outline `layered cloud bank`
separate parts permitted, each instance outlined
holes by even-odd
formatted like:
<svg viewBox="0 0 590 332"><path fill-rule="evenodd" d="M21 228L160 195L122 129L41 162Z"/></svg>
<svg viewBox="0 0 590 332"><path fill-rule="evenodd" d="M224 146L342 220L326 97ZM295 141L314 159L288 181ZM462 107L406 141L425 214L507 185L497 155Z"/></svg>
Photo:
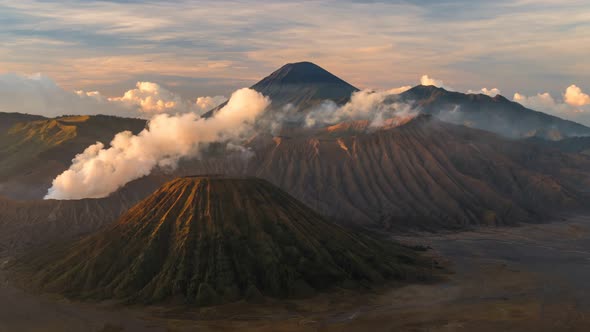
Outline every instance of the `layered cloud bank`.
<svg viewBox="0 0 590 332"><path fill-rule="evenodd" d="M148 82L138 82L135 89L129 90L119 97L107 97L96 91L66 91L56 84L52 79L40 74L31 75L3 74L0 77L0 111L34 114L52 117L63 115L99 114L132 117L150 118L153 114L166 113L182 113L191 112L202 113L224 102L227 99L221 96L209 97L199 97L194 101L186 100L156 83Z"/></svg>
<svg viewBox="0 0 590 332"><path fill-rule="evenodd" d="M513 100L529 108L581 123L590 127L590 96L582 91L578 86L571 84L565 91L562 96L562 101L555 98L548 92L540 93L532 96L528 96L518 93L514 93Z"/></svg>
<svg viewBox="0 0 590 332"><path fill-rule="evenodd" d="M130 181L149 174L156 167L175 167L181 158L197 158L205 147L214 142L228 142L238 146L252 129L257 117L261 115L270 104L270 100L254 90L245 88L234 92L226 106L210 118L200 118L196 113L189 113L176 115L160 114L153 117L149 122L148 127L137 135L127 131L117 134L108 148L100 142L90 146L82 153L76 156L70 168L55 178L45 198L50 199L73 199L105 197Z"/></svg>

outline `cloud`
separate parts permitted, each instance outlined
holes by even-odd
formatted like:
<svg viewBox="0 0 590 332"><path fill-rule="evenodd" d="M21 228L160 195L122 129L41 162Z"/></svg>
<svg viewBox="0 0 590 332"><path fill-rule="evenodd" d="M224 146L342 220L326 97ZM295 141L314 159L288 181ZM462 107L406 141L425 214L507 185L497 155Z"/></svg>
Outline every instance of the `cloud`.
<svg viewBox="0 0 590 332"><path fill-rule="evenodd" d="M126 131L117 134L111 142L109 148L100 142L90 146L76 156L70 168L55 178L45 198L50 199L73 199L105 197L130 181L149 174L155 167L174 168L180 159L199 157L204 148L214 142L231 143L230 149L237 151L244 150L237 147L253 129L254 122L270 104L270 100L254 90L244 88L234 92L227 104L211 118L201 118L194 113L176 114L178 115L157 114L150 120L146 129L136 135Z"/></svg>
<svg viewBox="0 0 590 332"><path fill-rule="evenodd" d="M420 80L420 84L426 86L434 86L446 89L447 90L454 90L449 86L445 85L443 80L432 78L427 75L423 75Z"/></svg>
<svg viewBox="0 0 590 332"><path fill-rule="evenodd" d="M211 96L208 96L204 97L198 97L195 102L195 105L199 114L203 113L210 110L228 100L227 99L227 98L223 96L217 96L209 97Z"/></svg>
<svg viewBox="0 0 590 332"><path fill-rule="evenodd" d="M471 94L482 94L487 95L491 97L493 97L500 94L501 93L499 89L496 88L488 89L484 87L485 88L483 88L479 90L468 90L468 93Z"/></svg>
<svg viewBox="0 0 590 332"><path fill-rule="evenodd" d="M41 74L28 75L14 74L1 74L0 79L0 112L14 112L43 115L49 117L64 115L93 115L97 114L149 118L154 114L163 113L176 113L195 112L200 114L224 102L227 99L221 96L197 98L195 102L184 100L178 95L153 82L138 82L135 89L129 90L119 97L107 97L96 91L67 91L58 85L50 78Z"/></svg>
<svg viewBox="0 0 590 332"><path fill-rule="evenodd" d="M398 103L392 100L390 102L387 97L394 95L407 90L407 86L383 91L363 90L353 93L349 102L340 107L332 101L325 101L318 107L314 108L305 116L304 123L306 127L321 127L347 121L368 120L371 127L379 127L383 125L385 119L399 117L414 116L416 112L408 104Z"/></svg>
<svg viewBox="0 0 590 332"><path fill-rule="evenodd" d="M69 115L88 114L98 114L128 116L136 116L134 111L121 105L109 103L107 99L102 97L97 91L90 92L78 91L72 92L64 90L48 77L41 74L28 75L12 74L2 74L0 77L0 111L5 112L16 112L41 115L51 117L67 114Z"/></svg>
<svg viewBox="0 0 590 332"><path fill-rule="evenodd" d="M107 147L102 141L92 145L76 156L70 168L55 178L45 198L50 199L73 199L105 197L130 181L149 174L156 168L175 168L182 158L199 158L209 144L216 142L225 144L227 151L238 154L245 159L251 157L253 152L241 145L244 141L255 133L266 132L276 132L285 123L294 124L293 120L299 120L299 124L307 128L317 128L339 123L360 120L368 121L368 129L399 124L414 117L418 113L408 105L395 102L397 93L408 88L402 87L383 91L362 90L353 94L349 102L340 107L331 101L326 101L302 117L301 113L289 107L276 111L264 113L271 103L270 99L253 90L246 88L235 91L226 105L209 118L201 118L194 112L172 115L164 113L154 115L148 123L148 127L135 136L129 131L118 133ZM86 98L101 98L98 93L79 93Z"/></svg>
<svg viewBox="0 0 590 332"><path fill-rule="evenodd" d="M567 109L567 105L563 104L558 104L552 96L547 92L543 93L539 93L533 96L528 96L518 93L514 93L513 100L527 107L537 110L545 112L553 112L558 110L563 111Z"/></svg>
<svg viewBox="0 0 590 332"><path fill-rule="evenodd" d="M332 71L359 86L390 86L394 72L396 82L410 82L419 74L440 72L441 68L454 70L453 82L467 81L474 86L484 86L484 82L504 80L503 90L514 91L524 84L535 91L554 90L563 83L559 77L587 84L590 70L586 48L580 46L590 43L590 27L587 23L590 4L580 0L565 6L557 1L543 1L532 6L532 1L494 1L482 2L450 1L257 1L234 1L229 11L227 2L210 0L173 2L135 1L77 1L73 6L71 1L4 0L0 3L3 26L0 67L15 71L48 73L64 86L94 90L101 85L119 85L156 75L206 78L212 86L224 85L223 91L234 89L236 79L250 82L294 59L305 59L329 66ZM264 9L253 10L254 6L263 3ZM216 90L206 94L219 94Z"/></svg>
<svg viewBox="0 0 590 332"><path fill-rule="evenodd" d="M183 102L179 96L160 86L159 84L151 82L136 82L136 89L129 90L121 97L109 98L109 101L112 101L126 103L137 106L139 111L145 113L165 113L173 110L182 111L186 111L190 107L187 103Z"/></svg>
<svg viewBox="0 0 590 332"><path fill-rule="evenodd" d="M572 106L584 106L590 104L590 96L582 92L582 91L578 86L574 85L570 85L566 90L564 95L564 99L566 103Z"/></svg>
<svg viewBox="0 0 590 332"><path fill-rule="evenodd" d="M590 127L590 105L581 103L584 101L584 95L579 88L574 85L570 85L564 94L564 100L562 101L557 100L548 92L541 93L531 96L527 96L519 93L515 93L512 99L526 107L566 119L581 123Z"/></svg>

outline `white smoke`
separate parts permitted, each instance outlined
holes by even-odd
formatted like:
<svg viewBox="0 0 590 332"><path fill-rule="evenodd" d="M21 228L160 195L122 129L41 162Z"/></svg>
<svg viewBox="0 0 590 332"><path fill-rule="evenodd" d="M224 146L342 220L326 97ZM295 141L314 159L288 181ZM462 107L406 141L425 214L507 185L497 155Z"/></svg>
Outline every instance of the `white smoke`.
<svg viewBox="0 0 590 332"><path fill-rule="evenodd" d="M423 75L420 80L420 84L426 86L434 86L438 87L443 88L450 91L454 89L447 85L446 85L443 80L437 79L430 77L427 75Z"/></svg>
<svg viewBox="0 0 590 332"><path fill-rule="evenodd" d="M130 181L149 174L156 167L175 167L180 159L199 157L204 147L213 142L229 142L232 149L239 150L237 146L252 130L255 120L270 105L270 99L255 91L245 88L233 93L226 106L209 118L201 118L194 113L190 113L174 115L160 114L153 117L149 122L148 127L137 135L127 131L117 134L108 148L100 141L89 147L82 153L76 156L70 168L55 178L47 194L44 199L67 199L98 198L107 196Z"/></svg>
<svg viewBox="0 0 590 332"><path fill-rule="evenodd" d="M227 99L221 96L197 98L195 102L183 99L178 95L153 82L138 82L135 89L129 90L119 97L107 97L96 91L68 91L59 86L50 78L41 74L30 75L12 74L0 74L0 112L15 112L40 115L48 117L54 117L64 115L93 115L97 114L132 117L150 118L153 114L164 113L181 113L192 112L203 113L224 102Z"/></svg>
<svg viewBox="0 0 590 332"><path fill-rule="evenodd" d="M196 112L200 114L201 114L210 110L220 105L226 101L227 101L227 98L223 96L217 96L209 97L211 96L206 96L204 97L198 97L195 102Z"/></svg>
<svg viewBox="0 0 590 332"><path fill-rule="evenodd" d="M493 88L489 89L484 87L485 88L483 88L479 90L468 90L468 93L471 94L483 94L488 96L493 97L500 94L501 93L499 89L497 88Z"/></svg>
<svg viewBox="0 0 590 332"><path fill-rule="evenodd" d="M349 102L340 107L332 101L325 101L318 107L311 110L306 116L304 120L306 127L311 127L315 128L334 124L346 121L364 120L368 120L371 127L379 127L383 125L385 119L402 116L406 116L415 115L416 112L408 104L395 102L395 98L388 100L390 96L395 97L395 95L406 90L405 87L383 91L363 90L353 93Z"/></svg>

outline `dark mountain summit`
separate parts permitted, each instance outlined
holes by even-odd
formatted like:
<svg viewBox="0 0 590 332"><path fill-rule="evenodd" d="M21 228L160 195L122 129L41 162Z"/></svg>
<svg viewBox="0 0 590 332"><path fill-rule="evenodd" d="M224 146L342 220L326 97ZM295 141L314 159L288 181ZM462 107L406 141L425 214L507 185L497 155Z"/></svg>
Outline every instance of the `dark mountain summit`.
<svg viewBox="0 0 590 332"><path fill-rule="evenodd" d="M317 65L310 62L299 62L297 63L290 63L283 66L251 87L253 89L271 98L272 104L271 108L279 109L289 104L293 105L296 110L303 111L321 103L326 100L331 100L340 105L349 101L351 94L360 90ZM224 103L203 116L208 117L226 104Z"/></svg>
<svg viewBox="0 0 590 332"><path fill-rule="evenodd" d="M358 91L358 89L341 79L320 67L310 62L300 62L285 65L264 79L252 86L252 88L271 98L274 107L281 107L287 104L291 104L301 111L318 104L326 100L331 100L339 104L344 104L349 100L352 93Z"/></svg>
<svg viewBox="0 0 590 332"><path fill-rule="evenodd" d="M59 292L75 297L102 299L107 298L123 299L134 302L153 302L173 298L202 305L233 301L262 295L276 297L307 296L325 288L366 286L389 279L409 279L425 276L424 261L411 250L388 241L380 242L359 233L353 233L324 219L318 214L267 181L254 178L227 178L216 176L178 178L168 183L131 209L109 228L75 243L32 254L21 261L24 266L32 270L34 284L45 290Z"/></svg>
<svg viewBox="0 0 590 332"><path fill-rule="evenodd" d="M262 92L271 87L277 85L300 84L323 84L332 85L339 88L348 90L351 93L359 90L351 85L317 65L310 62L299 62L286 64L251 87L258 91Z"/></svg>
<svg viewBox="0 0 590 332"><path fill-rule="evenodd" d="M552 133L551 137L543 134L544 138L590 135L590 128L574 122L529 109L500 95L493 97L482 94L467 94L449 91L433 86L427 86L419 85L399 95L399 99L412 104L424 113L432 114L444 121L490 131L511 138L538 136L542 133Z"/></svg>

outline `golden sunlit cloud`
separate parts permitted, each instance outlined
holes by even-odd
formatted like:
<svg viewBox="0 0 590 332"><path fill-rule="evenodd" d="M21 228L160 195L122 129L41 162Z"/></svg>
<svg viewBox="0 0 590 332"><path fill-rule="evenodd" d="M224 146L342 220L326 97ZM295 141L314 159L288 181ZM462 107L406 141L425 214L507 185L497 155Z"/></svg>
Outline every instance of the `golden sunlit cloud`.
<svg viewBox="0 0 590 332"><path fill-rule="evenodd" d="M582 106L590 104L590 96L582 91L578 86L574 85L570 85L566 90L564 97L566 103L573 106Z"/></svg>

